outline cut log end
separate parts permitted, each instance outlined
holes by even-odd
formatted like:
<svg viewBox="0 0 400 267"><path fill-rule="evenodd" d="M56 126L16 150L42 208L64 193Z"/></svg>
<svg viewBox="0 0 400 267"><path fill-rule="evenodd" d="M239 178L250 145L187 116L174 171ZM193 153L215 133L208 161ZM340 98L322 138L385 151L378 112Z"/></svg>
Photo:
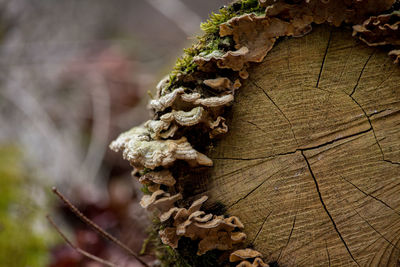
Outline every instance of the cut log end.
<svg viewBox="0 0 400 267"><path fill-rule="evenodd" d="M393 64L386 51L369 47L351 37L349 30L319 26L310 34L303 37L282 40L272 49L263 62L249 69L250 77L237 93L234 105L227 120L230 130L224 138L218 141L209 155L214 162L214 167L210 169L207 193L211 203L220 202L226 206L228 214L238 216L244 224L248 245L253 245L270 262L275 261L282 266L397 266L400 255L400 68Z"/></svg>

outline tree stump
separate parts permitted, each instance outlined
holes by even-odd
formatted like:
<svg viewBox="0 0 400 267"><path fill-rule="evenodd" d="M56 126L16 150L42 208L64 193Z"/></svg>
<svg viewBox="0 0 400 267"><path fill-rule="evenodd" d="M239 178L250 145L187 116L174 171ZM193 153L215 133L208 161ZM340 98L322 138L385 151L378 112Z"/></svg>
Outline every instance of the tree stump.
<svg viewBox="0 0 400 267"><path fill-rule="evenodd" d="M227 135L217 142L210 155L214 162L214 167L210 169L207 194L211 196L210 202L221 202L226 206L228 215L237 215L244 224L247 237L247 244L262 252L268 262L276 261L281 266L398 266L400 254L400 70L382 49L369 47L353 38L349 29L331 27L323 25L314 27L313 32L301 38L283 39L272 49L263 62L249 69L250 77L238 92L227 122L230 129Z"/></svg>

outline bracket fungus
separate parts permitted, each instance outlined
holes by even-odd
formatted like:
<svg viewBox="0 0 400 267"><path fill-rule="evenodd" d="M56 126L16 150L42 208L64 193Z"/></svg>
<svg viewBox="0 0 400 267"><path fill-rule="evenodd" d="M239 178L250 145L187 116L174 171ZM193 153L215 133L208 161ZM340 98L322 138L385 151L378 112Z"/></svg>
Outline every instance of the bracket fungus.
<svg viewBox="0 0 400 267"><path fill-rule="evenodd" d="M362 24L353 26L353 35L358 36L360 40L364 41L367 45L371 46L390 45L400 45L400 12L394 12L390 14L381 15L377 16L373 16L364 21Z"/></svg>
<svg viewBox="0 0 400 267"><path fill-rule="evenodd" d="M202 255L209 251L214 249L225 250L231 250L235 244L242 243L247 236L241 231L244 227L238 218L233 216L225 218L224 216L217 216L200 211L200 207L209 197L204 196L193 202L191 206L187 209L174 207L160 215L160 219L163 223L172 217L173 222L171 226L159 231L162 242L174 248L178 248L178 242L181 237L187 237L193 240L199 240L197 254Z"/></svg>
<svg viewBox="0 0 400 267"><path fill-rule="evenodd" d="M149 106L154 112L153 119L120 135L110 146L114 151L122 151L123 158L139 171L150 169L138 180L148 187L152 195L145 195L141 201L142 207L155 212L164 226L158 230L161 241L173 248L178 248L182 236L198 242L197 254L202 255L211 250L232 250L245 240L244 226L236 216L220 216L200 210L203 203L207 200L206 196L199 198L188 208L183 208L183 192L179 191L182 177L173 177L171 171L176 175L177 160L182 160L188 163L183 168L213 165L213 161L204 154L213 137L220 136L228 131L225 118L227 114L225 107L231 106L235 99L235 92L249 76L248 70L252 63L261 63L280 37L301 37L311 32L313 24L327 23L336 26L346 23L353 26L353 34L370 46L390 45L393 49L388 53L398 64L400 55L399 13L381 14L394 4L395 0L338 0L298 0L294 1L274 0L239 0L227 7L222 8L220 16L215 14L205 27L207 33L190 49L185 51L185 56L178 63L173 73L161 80L157 87L157 96L149 102ZM251 249L235 250L230 257L231 262L240 261L237 266L269 266L263 262L261 253ZM190 144L199 136L207 140L198 144Z"/></svg>
<svg viewBox="0 0 400 267"><path fill-rule="evenodd" d="M240 261L240 263L236 266L239 267L269 267L269 265L263 262L261 258L262 258L262 254L259 252L255 250L247 248L248 249L245 249L237 250L231 253L229 258L230 262L236 262ZM249 260L250 260L253 259L253 260L252 264Z"/></svg>
<svg viewBox="0 0 400 267"><path fill-rule="evenodd" d="M233 36L236 45L237 53L231 53L229 59L221 62L224 67L228 67L237 71L241 70L246 63L251 62L261 62L266 55L272 48L277 38L281 36L292 36L295 32L293 25L277 18L272 18L264 15L258 16L252 13L233 18L220 26L220 37ZM237 57L237 61L233 59Z"/></svg>
<svg viewBox="0 0 400 267"><path fill-rule="evenodd" d="M169 170L165 169L164 170L158 171L152 171L147 173L143 175L139 178L139 182L147 186L150 192L155 192L155 191L159 190L161 185L164 185L168 187L172 187L176 182L176 181L172 175Z"/></svg>
<svg viewBox="0 0 400 267"><path fill-rule="evenodd" d="M377 16L372 16L366 20L361 24L353 26L353 36L357 36L361 40L370 46L381 46L390 45L396 48L389 52L388 55L394 58L394 62L397 63L399 62L399 52L398 48L400 48L400 11L396 11L391 13Z"/></svg>
<svg viewBox="0 0 400 267"><path fill-rule="evenodd" d="M143 169L143 167L151 169L161 166L168 166L178 159L187 161L190 165L195 166L197 165L212 166L212 160L205 155L193 149L185 137L175 140L170 139L166 140L153 140L148 129L142 126L135 127L119 136L116 140L111 143L110 148L117 152L122 151L124 159L128 160L131 164L133 166L139 169Z"/></svg>
<svg viewBox="0 0 400 267"><path fill-rule="evenodd" d="M161 214L169 210L174 207L174 203L179 200L182 199L182 195L179 193L172 196L168 193L162 190L158 190L154 192L153 191L152 195L144 195L141 200L140 203L141 206L149 211L155 211L160 214Z"/></svg>
<svg viewBox="0 0 400 267"><path fill-rule="evenodd" d="M343 22L352 24L359 23L370 15L373 14L378 14L391 8L395 1L393 0L381 0L377 1L371 0L356 0L352 1L342 0L311 0L289 1L282 1L276 1L271 5L267 7L267 15L276 15L279 13L285 16L288 20L292 20L293 24L297 24L299 19L300 20L312 22L319 24L327 22L337 27L341 25Z"/></svg>

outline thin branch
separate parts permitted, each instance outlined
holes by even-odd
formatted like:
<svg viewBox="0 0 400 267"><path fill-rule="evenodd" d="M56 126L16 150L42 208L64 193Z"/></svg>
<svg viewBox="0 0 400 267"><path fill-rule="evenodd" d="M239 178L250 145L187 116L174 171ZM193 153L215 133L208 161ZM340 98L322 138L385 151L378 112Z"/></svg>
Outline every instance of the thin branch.
<svg viewBox="0 0 400 267"><path fill-rule="evenodd" d="M110 262L100 258L76 246L65 236L56 224L52 218L48 215L46 217L49 222L58 233L68 245L76 251L84 256L102 264L106 266L113 267L118 267L118 266Z"/></svg>
<svg viewBox="0 0 400 267"><path fill-rule="evenodd" d="M54 187L52 189L53 193L57 195L66 205L77 217L89 226L96 231L105 238L107 239L124 250L130 255L134 257L137 260L144 266L146 267L150 267L147 263L142 260L138 255L127 246L117 239L110 234L105 231L99 226L92 221L80 212L73 204Z"/></svg>

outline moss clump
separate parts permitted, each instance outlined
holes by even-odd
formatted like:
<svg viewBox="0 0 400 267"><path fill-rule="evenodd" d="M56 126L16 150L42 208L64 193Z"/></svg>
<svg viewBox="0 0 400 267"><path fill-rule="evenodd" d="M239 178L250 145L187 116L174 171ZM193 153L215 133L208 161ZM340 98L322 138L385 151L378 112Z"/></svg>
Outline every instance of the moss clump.
<svg viewBox="0 0 400 267"><path fill-rule="evenodd" d="M27 266L36 267L46 266L48 257L47 252L47 245L49 238L48 232L44 231L47 224L41 220L44 216L29 196L29 191L33 189L28 185L29 177L24 176L23 169L20 159L20 155L15 147L0 147L0 246L0 265L12 267Z"/></svg>
<svg viewBox="0 0 400 267"><path fill-rule="evenodd" d="M223 23L227 22L230 19L234 17L248 13L254 13L252 12L259 13L264 12L265 8L261 8L259 4L258 0L244 0L240 1L237 1L226 7L221 8L218 13L212 12L208 20L200 25L201 29L207 34L218 34L219 30L219 26Z"/></svg>
<svg viewBox="0 0 400 267"><path fill-rule="evenodd" d="M194 61L194 57L200 55L205 56L216 51L224 50L223 47L230 47L233 43L231 37L227 37L221 38L219 35L219 26L234 17L249 13L263 14L266 9L260 6L258 0L240 0L220 9L218 13L212 13L207 21L201 24L201 28L204 32L203 36L197 38L198 42L191 47L184 50L184 55L180 58L177 59L175 66L169 77L170 82L166 91L164 92L171 92L175 88L180 87L177 83L179 75L186 75L192 73L197 69L197 65Z"/></svg>
<svg viewBox="0 0 400 267"><path fill-rule="evenodd" d="M148 186L147 185L143 185L140 189L145 195L151 195L152 193L148 188Z"/></svg>

